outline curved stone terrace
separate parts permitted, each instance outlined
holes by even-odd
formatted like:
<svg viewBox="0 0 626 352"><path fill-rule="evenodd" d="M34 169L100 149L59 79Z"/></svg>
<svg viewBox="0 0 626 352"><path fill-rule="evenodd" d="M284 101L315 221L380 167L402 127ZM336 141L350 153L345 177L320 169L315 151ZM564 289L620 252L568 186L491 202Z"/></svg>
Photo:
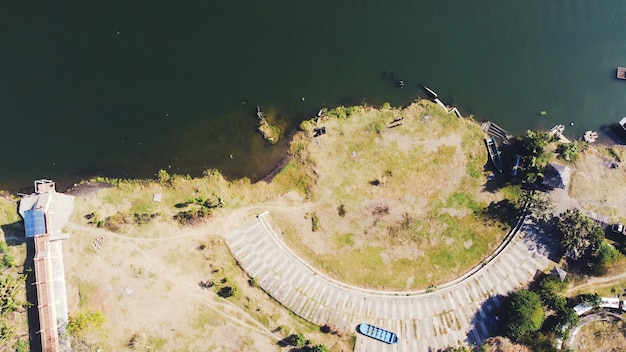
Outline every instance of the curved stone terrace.
<svg viewBox="0 0 626 352"><path fill-rule="evenodd" d="M369 323L395 332L401 340L398 344L388 345L358 334L354 351L424 351L467 343L479 343L493 334L498 319L496 313L502 302L503 296L531 281L537 272L546 269L550 264L550 256L558 246L553 242L547 242L548 236L539 236L539 229L523 215L500 247L480 265L461 277L430 292L421 291L403 292L379 291L360 288L337 281L314 269L287 247L276 235L265 216L261 215L242 229L226 235L226 243L242 268L270 295L286 307L301 317L317 325L333 324L343 331L354 333L358 324Z"/></svg>

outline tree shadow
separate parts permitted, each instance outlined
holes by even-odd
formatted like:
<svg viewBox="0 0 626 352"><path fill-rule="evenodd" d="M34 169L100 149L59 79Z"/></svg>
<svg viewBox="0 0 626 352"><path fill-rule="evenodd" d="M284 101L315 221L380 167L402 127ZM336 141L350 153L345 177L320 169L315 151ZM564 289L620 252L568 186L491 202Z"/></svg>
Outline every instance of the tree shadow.
<svg viewBox="0 0 626 352"><path fill-rule="evenodd" d="M601 126L600 130L609 138L616 144L623 145L626 140L626 132L618 123L614 122L607 125Z"/></svg>
<svg viewBox="0 0 626 352"><path fill-rule="evenodd" d="M552 261L558 263L564 254L560 244L560 240L557 234L552 231L552 227L544 224L540 221L526 220L520 230L524 233L523 238L523 242L532 253L532 256L542 255L547 257Z"/></svg>
<svg viewBox="0 0 626 352"><path fill-rule="evenodd" d="M4 239L8 246L14 246L23 244L26 240L25 234L24 225L23 221L18 221L10 224L4 224L0 226L4 234Z"/></svg>
<svg viewBox="0 0 626 352"><path fill-rule="evenodd" d="M497 202L492 202L483 210L482 215L485 220L493 222L499 222L508 226L511 227L515 226L517 222L520 215L518 207L508 199L504 199Z"/></svg>
<svg viewBox="0 0 626 352"><path fill-rule="evenodd" d="M485 300L473 315L470 320L472 329L468 333L466 337L466 343L478 346L483 345L485 340L490 337L501 335L502 331L504 307L508 298L500 294L498 294Z"/></svg>

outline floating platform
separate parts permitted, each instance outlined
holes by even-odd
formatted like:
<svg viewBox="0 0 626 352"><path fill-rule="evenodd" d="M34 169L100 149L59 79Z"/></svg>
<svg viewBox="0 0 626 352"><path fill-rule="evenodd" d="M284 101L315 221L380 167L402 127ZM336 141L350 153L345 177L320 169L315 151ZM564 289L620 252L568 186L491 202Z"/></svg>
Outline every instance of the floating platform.
<svg viewBox="0 0 626 352"><path fill-rule="evenodd" d="M626 80L626 67L618 67L617 70L617 78L619 79Z"/></svg>
<svg viewBox="0 0 626 352"><path fill-rule="evenodd" d="M586 143L592 143L596 141L598 137L598 133L594 131L589 131L591 130L584 132L583 138Z"/></svg>
<svg viewBox="0 0 626 352"><path fill-rule="evenodd" d="M358 326L358 332L364 335L378 340L390 344L394 344L399 342L399 339L396 334L390 331L371 325L363 323Z"/></svg>

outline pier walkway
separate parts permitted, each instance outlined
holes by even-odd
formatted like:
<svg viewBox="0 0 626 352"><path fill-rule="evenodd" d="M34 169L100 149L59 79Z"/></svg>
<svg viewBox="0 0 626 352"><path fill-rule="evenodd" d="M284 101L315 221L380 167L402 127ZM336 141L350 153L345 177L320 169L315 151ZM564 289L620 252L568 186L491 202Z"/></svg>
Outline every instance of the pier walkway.
<svg viewBox="0 0 626 352"><path fill-rule="evenodd" d="M490 121L486 121L481 123L481 127L485 133L492 136L500 139L503 143L508 144L514 139L514 136L496 124Z"/></svg>
<svg viewBox="0 0 626 352"><path fill-rule="evenodd" d="M503 296L532 280L538 270L543 270L550 265L550 255L558 245L542 242L544 238L537 235L533 224L528 221L520 221L503 245L483 265L466 276L440 287L433 292L392 292L363 289L337 281L314 269L287 247L275 234L265 216L260 216L257 220L226 236L226 243L239 264L250 276L255 278L262 288L275 299L301 317L317 325L334 324L339 330L354 333L358 324L369 323L394 332L400 337L400 343L393 345L388 345L358 334L355 348L356 352L377 351L424 351L467 343L479 343L494 333L497 322L497 309L501 306Z"/></svg>

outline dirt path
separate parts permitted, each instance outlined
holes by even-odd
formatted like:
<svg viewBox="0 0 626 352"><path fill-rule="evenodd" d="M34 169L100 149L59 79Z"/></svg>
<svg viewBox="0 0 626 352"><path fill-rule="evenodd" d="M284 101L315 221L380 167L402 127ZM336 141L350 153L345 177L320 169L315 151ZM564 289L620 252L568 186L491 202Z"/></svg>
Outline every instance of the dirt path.
<svg viewBox="0 0 626 352"><path fill-rule="evenodd" d="M583 284L571 287L564 293L567 297L577 291L584 290L588 288L592 288L601 285L609 284L615 281L622 280L626 280L626 272L610 276L596 277L592 278L588 280Z"/></svg>

